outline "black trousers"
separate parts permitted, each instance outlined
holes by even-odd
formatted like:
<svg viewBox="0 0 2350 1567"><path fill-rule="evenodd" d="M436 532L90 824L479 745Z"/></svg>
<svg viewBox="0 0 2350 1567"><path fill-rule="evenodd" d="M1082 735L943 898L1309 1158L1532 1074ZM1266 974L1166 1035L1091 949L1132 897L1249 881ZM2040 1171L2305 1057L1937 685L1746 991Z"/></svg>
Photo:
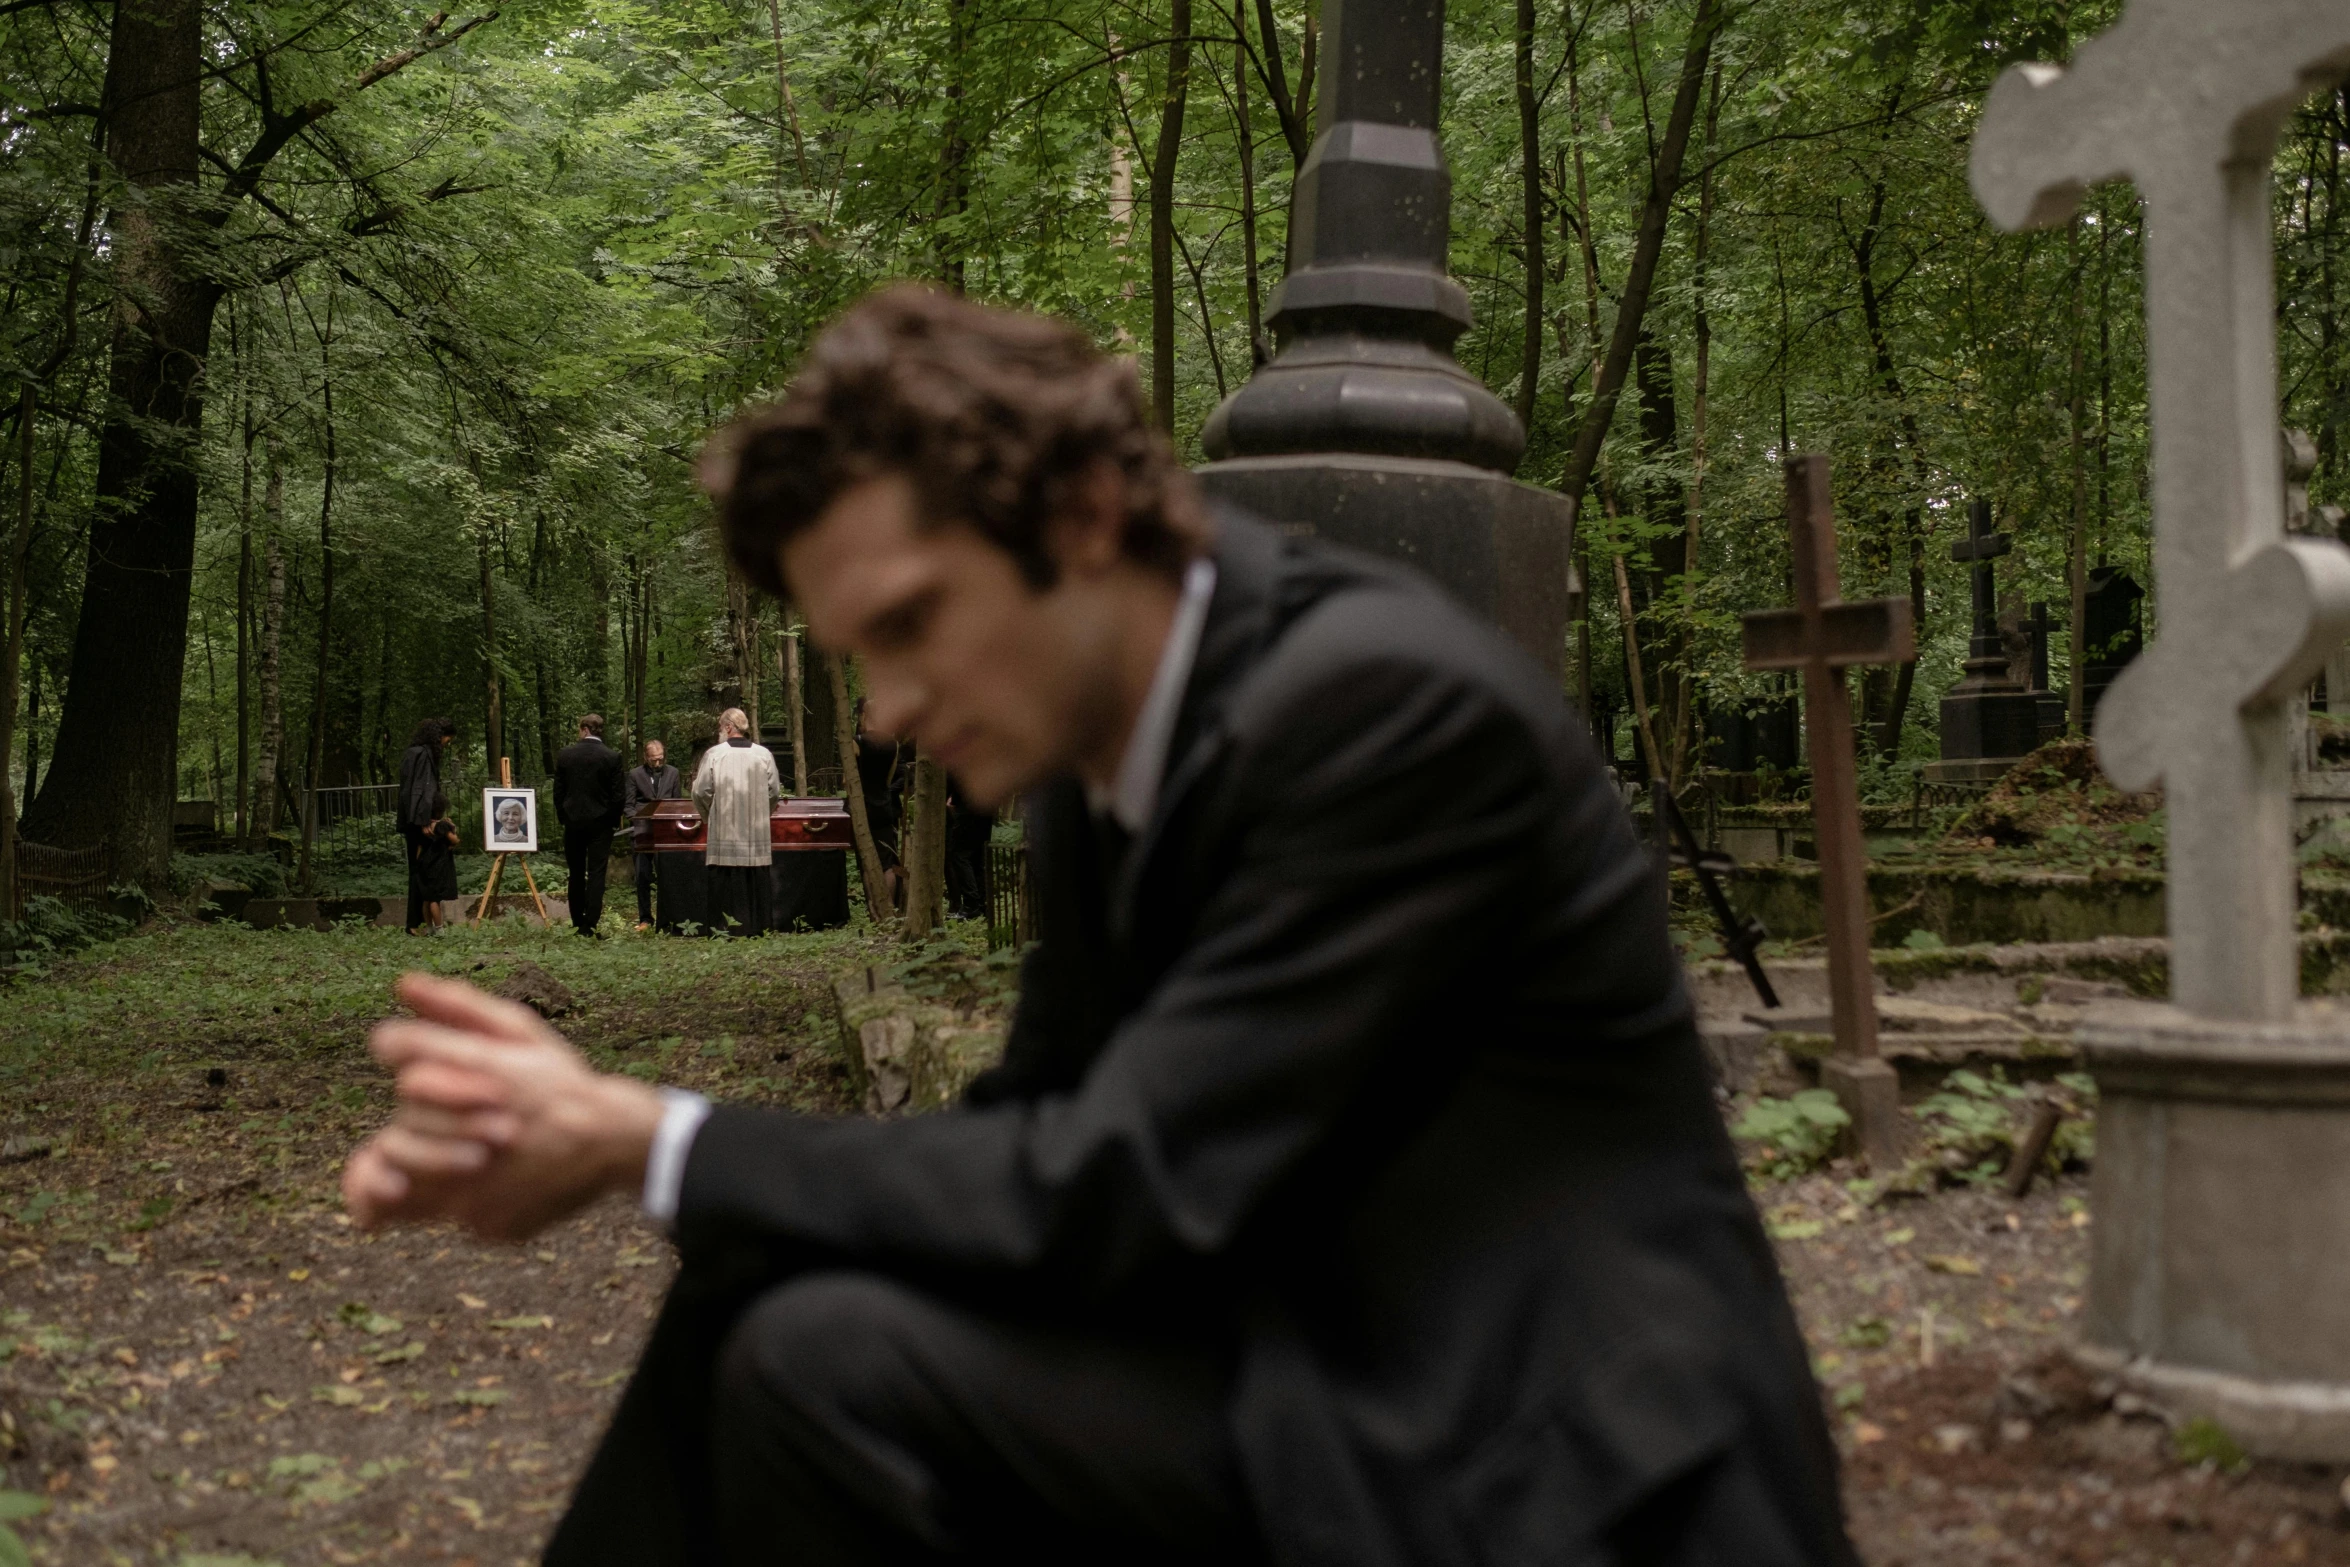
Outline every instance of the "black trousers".
<svg viewBox="0 0 2350 1567"><path fill-rule="evenodd" d="M639 924L650 925L654 923L654 895L656 883L657 859L654 854L641 852L633 855L633 876L636 895Z"/></svg>
<svg viewBox="0 0 2350 1567"><path fill-rule="evenodd" d="M600 924L608 876L613 831L609 823L599 822L584 826L564 826L564 847L568 874L571 918L577 932L591 936Z"/></svg>
<svg viewBox="0 0 2350 1567"><path fill-rule="evenodd" d="M704 871L706 917L710 933L749 937L762 935L774 928L772 873L770 865L734 866L706 865Z"/></svg>
<svg viewBox="0 0 2350 1567"><path fill-rule="evenodd" d="M611 1427L544 1557L547 1567L621 1567L977 1563L1041 1567L1193 1563L1250 1567L1264 1556L1225 1428L1231 1370L1219 1353L1196 1343L1121 1340L977 1315L872 1274L821 1272L761 1290L713 1285L687 1272L674 1290Z"/></svg>
<svg viewBox="0 0 2350 1567"><path fill-rule="evenodd" d="M420 855L425 840L423 828L403 825L398 829L404 845L407 865L406 902L404 930L414 931L424 924L426 899Z"/></svg>

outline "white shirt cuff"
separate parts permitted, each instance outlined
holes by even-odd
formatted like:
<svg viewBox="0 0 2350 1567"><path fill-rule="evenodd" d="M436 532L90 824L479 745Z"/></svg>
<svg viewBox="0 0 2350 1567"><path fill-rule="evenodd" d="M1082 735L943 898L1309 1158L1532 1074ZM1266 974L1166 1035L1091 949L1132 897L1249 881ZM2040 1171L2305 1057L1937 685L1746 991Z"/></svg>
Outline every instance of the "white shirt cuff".
<svg viewBox="0 0 2350 1567"><path fill-rule="evenodd" d="M663 1088L664 1113L653 1137L648 1155L641 1204L645 1217L666 1228L676 1218L687 1159L694 1138L712 1110L711 1102L700 1094L673 1088Z"/></svg>

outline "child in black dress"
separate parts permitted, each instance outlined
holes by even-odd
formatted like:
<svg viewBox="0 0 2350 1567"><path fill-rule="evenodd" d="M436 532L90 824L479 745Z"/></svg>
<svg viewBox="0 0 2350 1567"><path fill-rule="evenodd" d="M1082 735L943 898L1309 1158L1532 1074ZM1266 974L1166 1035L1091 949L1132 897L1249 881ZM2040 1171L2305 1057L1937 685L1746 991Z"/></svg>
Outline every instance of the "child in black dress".
<svg viewBox="0 0 2350 1567"><path fill-rule="evenodd" d="M459 839L458 829L449 815L449 805L445 795L435 794L431 807L434 819L425 827L418 855L418 866L429 924L436 930L444 923L444 901L456 898L458 894L454 864L454 851Z"/></svg>

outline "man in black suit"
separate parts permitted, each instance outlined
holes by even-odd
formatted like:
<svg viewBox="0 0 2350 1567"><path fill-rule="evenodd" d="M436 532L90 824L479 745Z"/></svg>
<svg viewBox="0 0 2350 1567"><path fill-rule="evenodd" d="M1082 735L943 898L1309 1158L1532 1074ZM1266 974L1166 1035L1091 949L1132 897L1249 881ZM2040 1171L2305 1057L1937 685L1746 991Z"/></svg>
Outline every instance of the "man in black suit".
<svg viewBox="0 0 2350 1567"><path fill-rule="evenodd" d="M680 774L676 768L667 764L664 742L651 739L644 744L644 762L627 773L624 815L633 816L639 807L650 802L681 798ZM638 908L638 929L651 929L655 916L653 900L656 882L657 856L645 852L634 855L632 868Z"/></svg>
<svg viewBox="0 0 2350 1567"><path fill-rule="evenodd" d="M361 1224L453 1217L488 1235L522 1237L615 1187L673 1228L683 1265L641 1364L546 1556L553 1563L1274 1562L1334 1567L1519 1563L1849 1567L1829 1435L1798 1330L1716 1108L1653 869L1557 682L1416 575L1207 510L1148 420L1131 372L1064 327L905 287L866 300L817 342L784 401L730 431L709 466L736 566L801 607L820 642L860 655L877 725L912 737L987 805L1025 789L1040 921L1005 1056L955 1110L887 1122L718 1105L594 1072L533 1014L451 982L412 976L373 1046L398 1072L403 1109L347 1166L344 1192Z"/></svg>
<svg viewBox="0 0 2350 1567"><path fill-rule="evenodd" d="M601 739L604 722L600 714L589 713L579 719L578 739L557 754L553 783L555 806L563 828L572 923L580 936L595 937L599 932L614 833L624 813L625 771L622 755Z"/></svg>

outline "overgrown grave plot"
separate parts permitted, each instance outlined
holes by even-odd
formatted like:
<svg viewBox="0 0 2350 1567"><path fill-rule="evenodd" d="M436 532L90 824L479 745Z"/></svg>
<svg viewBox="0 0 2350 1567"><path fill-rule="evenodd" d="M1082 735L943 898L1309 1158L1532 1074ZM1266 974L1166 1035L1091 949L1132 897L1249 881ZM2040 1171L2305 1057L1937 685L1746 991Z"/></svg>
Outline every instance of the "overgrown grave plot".
<svg viewBox="0 0 2350 1567"><path fill-rule="evenodd" d="M605 1203L523 1248L482 1244L442 1228L356 1236L342 1216L336 1182L344 1155L391 1107L386 1079L363 1052L365 1028L391 1008L390 980L411 964L471 977L540 1004L599 1065L731 1097L826 1112L850 1107L827 981L886 952L849 932L738 943L630 937L599 943L508 925L421 941L378 928L262 933L225 925L163 926L60 958L0 997L0 1491L45 1507L8 1523L44 1565L244 1558L277 1564L533 1560L618 1391L669 1275L669 1248L623 1201Z"/></svg>
<svg viewBox="0 0 2350 1567"><path fill-rule="evenodd" d="M1896 1180L1870 1181L1833 1156L1834 1106L1779 1098L1735 1108L1749 1177L1797 1308L1842 1456L1846 1510L1863 1558L1874 1567L1974 1567L1978 1564L2350 1562L2350 1524L2340 1471L2247 1461L2225 1431L2207 1422L2186 1422L2080 1372L2064 1353L2085 1304L2091 1224L2087 1165L2094 1155L2093 1120L2083 1114L2047 1157L2048 1176L2023 1198L2007 1197L1998 1180L2025 1122L2020 1087L1997 1076L1952 1073L1954 1080L1909 1113L1918 1160Z"/></svg>

